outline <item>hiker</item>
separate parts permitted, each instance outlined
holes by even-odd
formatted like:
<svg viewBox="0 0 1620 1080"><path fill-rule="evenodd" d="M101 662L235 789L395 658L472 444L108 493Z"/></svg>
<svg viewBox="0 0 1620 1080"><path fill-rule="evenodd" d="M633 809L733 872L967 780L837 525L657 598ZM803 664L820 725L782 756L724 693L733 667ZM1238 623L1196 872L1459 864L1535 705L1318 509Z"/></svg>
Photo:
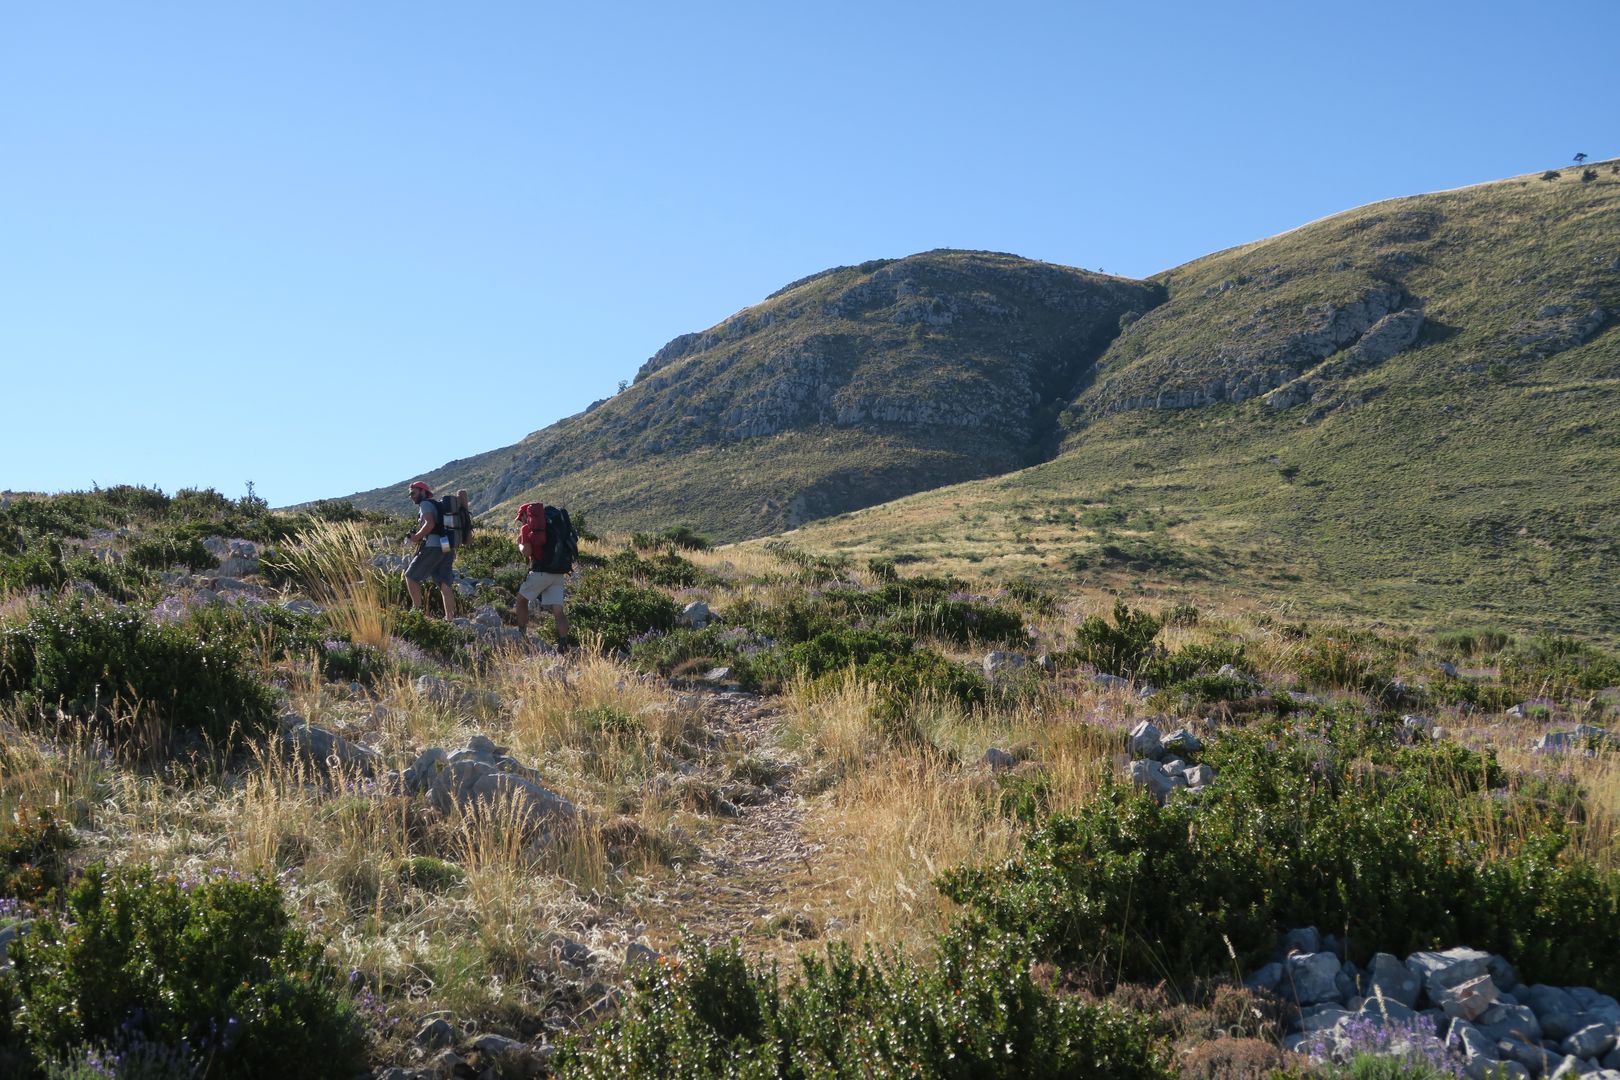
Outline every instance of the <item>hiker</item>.
<svg viewBox="0 0 1620 1080"><path fill-rule="evenodd" d="M439 507L432 498L431 488L423 481L413 481L409 487L409 497L418 508L420 516L418 528L406 537L407 542L417 542L418 548L405 571L406 586L412 608L427 614L421 584L430 578L438 583L446 620L454 619L457 603L452 588L454 554L441 523Z"/></svg>
<svg viewBox="0 0 1620 1080"><path fill-rule="evenodd" d="M549 572L542 561L546 537L545 507L538 503L525 503L518 510L517 519L522 525L519 541L520 553L530 564L530 570L520 587L514 613L520 634L527 634L530 602L537 602L554 616L558 647L566 643L569 625L564 609L566 573Z"/></svg>

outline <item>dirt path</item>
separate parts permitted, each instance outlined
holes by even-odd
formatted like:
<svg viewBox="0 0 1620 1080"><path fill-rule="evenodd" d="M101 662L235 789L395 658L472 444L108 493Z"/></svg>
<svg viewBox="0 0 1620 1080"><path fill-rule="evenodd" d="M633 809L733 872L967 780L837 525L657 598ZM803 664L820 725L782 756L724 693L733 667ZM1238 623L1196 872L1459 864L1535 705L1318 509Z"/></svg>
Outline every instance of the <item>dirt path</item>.
<svg viewBox="0 0 1620 1080"><path fill-rule="evenodd" d="M744 786L733 816L728 806L705 818L703 832L695 838L702 854L660 875L661 902L643 907L648 938L662 948L675 944L683 927L710 942L736 937L753 947L800 936L786 899L814 874L821 847L805 836L802 826L806 804L793 788L800 760L781 746L781 712L771 700L736 689L696 689L707 730L719 752L706 768L707 779L721 781L725 768L721 758L736 759L739 753L768 766L769 783ZM740 790L734 782L727 793Z"/></svg>

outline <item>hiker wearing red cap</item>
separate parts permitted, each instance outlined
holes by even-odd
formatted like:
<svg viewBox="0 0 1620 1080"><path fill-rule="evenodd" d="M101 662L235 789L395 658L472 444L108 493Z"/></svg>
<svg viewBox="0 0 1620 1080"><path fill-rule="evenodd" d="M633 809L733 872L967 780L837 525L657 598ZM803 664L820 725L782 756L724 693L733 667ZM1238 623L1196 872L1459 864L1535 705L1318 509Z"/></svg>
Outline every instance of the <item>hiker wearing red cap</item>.
<svg viewBox="0 0 1620 1080"><path fill-rule="evenodd" d="M518 510L517 519L522 525L519 540L520 551L531 567L520 588L514 610L515 619L520 633L527 633L530 602L536 602L554 616L558 647L566 644L569 625L564 609L566 573L550 572L541 561L546 547L546 526L545 507L539 503L525 503Z"/></svg>
<svg viewBox="0 0 1620 1080"><path fill-rule="evenodd" d="M420 515L418 528L406 537L407 541L417 543L418 547L405 572L406 585L412 607L427 615L421 584L431 578L438 584L446 619L454 618L456 603L452 588L454 553L440 527L439 508L431 497L433 492L425 482L415 481L409 487L408 492Z"/></svg>

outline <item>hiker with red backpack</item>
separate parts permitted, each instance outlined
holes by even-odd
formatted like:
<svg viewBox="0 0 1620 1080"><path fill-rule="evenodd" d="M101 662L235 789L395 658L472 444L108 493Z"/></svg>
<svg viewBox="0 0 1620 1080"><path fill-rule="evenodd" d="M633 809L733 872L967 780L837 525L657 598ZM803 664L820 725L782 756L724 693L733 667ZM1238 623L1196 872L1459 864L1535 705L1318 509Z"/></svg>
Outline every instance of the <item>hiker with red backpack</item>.
<svg viewBox="0 0 1620 1080"><path fill-rule="evenodd" d="M454 618L457 608L453 588L454 549L461 533L456 510L446 514L444 504L453 499L459 499L459 515L463 517L467 514L464 491L437 501L433 499L431 488L420 480L411 483L408 490L410 499L419 509L419 526L405 538L408 543L416 543L418 547L405 571L406 586L412 608L427 614L421 585L430 578L438 584L446 620Z"/></svg>
<svg viewBox="0 0 1620 1080"><path fill-rule="evenodd" d="M522 525L519 540L520 552L530 564L530 570L520 588L514 612L519 632L526 635L529 619L529 605L534 601L553 614L559 648L567 642L569 625L564 609L565 583L577 553L577 534L565 509L537 503L525 503L518 510L517 519Z"/></svg>

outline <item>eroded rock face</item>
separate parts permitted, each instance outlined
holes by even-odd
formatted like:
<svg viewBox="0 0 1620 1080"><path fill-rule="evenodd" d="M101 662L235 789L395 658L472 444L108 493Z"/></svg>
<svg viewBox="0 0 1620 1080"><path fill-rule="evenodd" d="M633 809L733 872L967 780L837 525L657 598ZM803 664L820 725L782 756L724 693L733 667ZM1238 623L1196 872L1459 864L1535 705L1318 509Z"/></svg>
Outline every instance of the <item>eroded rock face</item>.
<svg viewBox="0 0 1620 1080"><path fill-rule="evenodd" d="M1238 403L1264 394L1274 407L1285 408L1307 401L1323 387L1354 372L1380 364L1412 345L1424 326L1422 310L1396 285L1373 288L1358 299L1342 305L1316 305L1301 312L1305 329L1278 338L1268 319L1260 318L1221 345L1216 355L1175 357L1104 383L1096 398L1102 413L1138 409L1187 409L1225 402ZM1314 384L1294 385L1309 372Z"/></svg>

